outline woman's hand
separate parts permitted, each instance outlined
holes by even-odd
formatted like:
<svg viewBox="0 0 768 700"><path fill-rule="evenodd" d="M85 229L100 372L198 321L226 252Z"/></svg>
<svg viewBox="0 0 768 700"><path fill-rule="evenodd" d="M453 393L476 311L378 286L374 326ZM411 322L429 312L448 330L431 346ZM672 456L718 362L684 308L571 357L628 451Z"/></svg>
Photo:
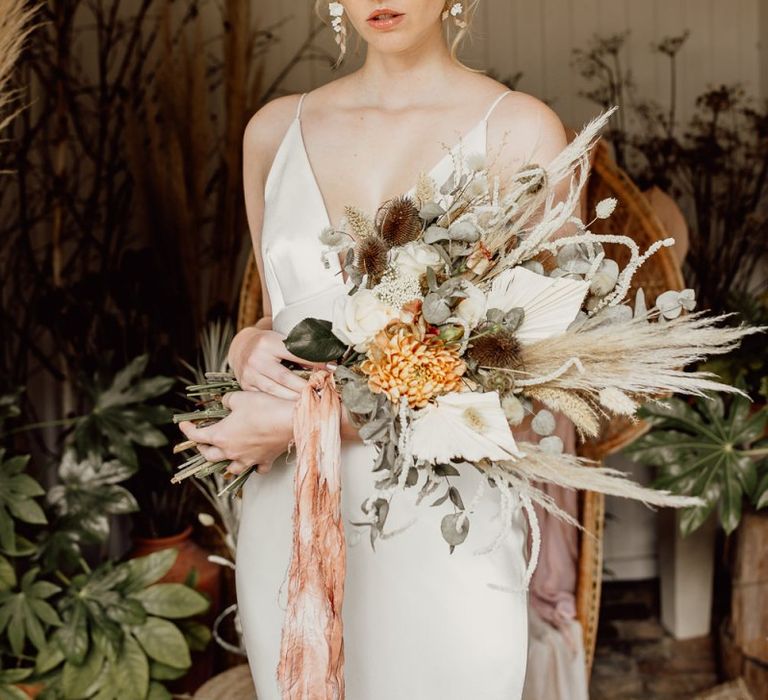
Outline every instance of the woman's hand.
<svg viewBox="0 0 768 700"><path fill-rule="evenodd" d="M201 428L196 427L192 421L181 421L178 426L188 439L196 442L200 452L209 462L232 460L227 470L234 474L239 474L252 465L258 465L257 471L261 473L269 471L274 460L284 452L293 437L292 424L294 401L277 398L265 392L251 391L237 391L224 394L222 402L232 412L217 423Z"/></svg>
<svg viewBox="0 0 768 700"><path fill-rule="evenodd" d="M289 352L283 342L284 336L274 331L255 327L248 327L241 330L233 339L228 352L228 360L239 383L243 390L256 390L268 393L277 398L295 400L307 382L282 364L280 360L289 360L308 367L313 366Z"/></svg>

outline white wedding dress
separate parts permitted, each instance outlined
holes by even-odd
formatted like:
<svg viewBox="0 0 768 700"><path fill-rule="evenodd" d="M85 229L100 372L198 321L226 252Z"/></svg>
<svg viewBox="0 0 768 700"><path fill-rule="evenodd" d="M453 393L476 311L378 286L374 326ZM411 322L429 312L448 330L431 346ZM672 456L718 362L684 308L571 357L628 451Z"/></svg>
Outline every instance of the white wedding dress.
<svg viewBox="0 0 768 700"><path fill-rule="evenodd" d="M528 640L526 575L527 523L522 508L512 509L512 530L491 553L475 553L493 543L501 526L498 489L487 488L471 514L468 538L451 553L441 535L439 523L451 505L428 506L446 490L441 488L416 507L417 487L395 496L384 530L394 535L377 541L373 551L366 530L350 523L362 519L361 503L374 493L373 447L344 442L342 446L342 511L347 542L347 564L343 612L346 700L520 700L524 682ZM330 256L330 269L323 265L318 234L330 221L303 143L300 119L302 96L294 119L284 137L266 181L261 250L275 331L287 334L296 323L307 317L330 318L334 299L347 292L336 254ZM264 475L254 474L244 485L236 558L236 579L239 614L258 700L280 700L276 676L287 595L287 572L291 553L294 458L282 456ZM485 152L487 119L504 92L483 116L429 172L439 185L450 175L454 156ZM451 479L467 502L475 492L480 474L473 468Z"/></svg>

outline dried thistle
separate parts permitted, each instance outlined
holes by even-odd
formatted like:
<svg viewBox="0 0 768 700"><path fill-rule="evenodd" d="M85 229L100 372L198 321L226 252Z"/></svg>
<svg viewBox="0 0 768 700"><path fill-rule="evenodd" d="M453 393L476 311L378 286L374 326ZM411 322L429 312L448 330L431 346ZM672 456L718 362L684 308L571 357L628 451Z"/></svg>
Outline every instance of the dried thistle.
<svg viewBox="0 0 768 700"><path fill-rule="evenodd" d="M502 329L481 335L472 340L467 352L470 358L476 361L479 365L485 367L510 368L518 368L522 367L521 345L514 333Z"/></svg>
<svg viewBox="0 0 768 700"><path fill-rule="evenodd" d="M422 233L422 221L419 216L419 212L412 199L406 196L401 196L387 201L379 208L376 218L376 226L382 239L391 247L404 245L409 242L416 240Z"/></svg>
<svg viewBox="0 0 768 700"><path fill-rule="evenodd" d="M373 235L362 238L358 241L355 247L355 266L361 275L368 275L369 287L379 283L387 268L387 261L388 247L387 243L378 236Z"/></svg>
<svg viewBox="0 0 768 700"><path fill-rule="evenodd" d="M346 206L344 210L349 231L357 241L358 240L370 236L375 235L375 230L373 222L369 216L356 207Z"/></svg>

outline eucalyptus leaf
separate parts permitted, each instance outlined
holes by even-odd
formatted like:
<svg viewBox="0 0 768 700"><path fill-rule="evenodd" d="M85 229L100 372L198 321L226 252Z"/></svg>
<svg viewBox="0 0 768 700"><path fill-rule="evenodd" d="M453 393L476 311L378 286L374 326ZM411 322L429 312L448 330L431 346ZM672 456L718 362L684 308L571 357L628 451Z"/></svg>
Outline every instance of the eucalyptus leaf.
<svg viewBox="0 0 768 700"><path fill-rule="evenodd" d="M448 544L454 547L464 542L469 532L469 518L464 518L461 528L457 530L457 522L462 513L452 513L444 516L441 522L441 533Z"/></svg>
<svg viewBox="0 0 768 700"><path fill-rule="evenodd" d="M425 320L429 323L436 325L442 324L450 318L451 314L451 308L445 300L436 293L430 293L424 299L422 307L422 313Z"/></svg>

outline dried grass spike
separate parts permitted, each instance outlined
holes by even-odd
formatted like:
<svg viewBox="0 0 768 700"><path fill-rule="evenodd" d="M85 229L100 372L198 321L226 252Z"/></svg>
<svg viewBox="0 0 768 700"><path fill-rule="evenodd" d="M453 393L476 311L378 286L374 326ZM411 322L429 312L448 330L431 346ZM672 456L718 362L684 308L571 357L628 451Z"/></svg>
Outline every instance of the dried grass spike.
<svg viewBox="0 0 768 700"><path fill-rule="evenodd" d="M428 202L433 201L436 195L436 183L430 176L423 172L420 172L417 181L415 191L415 200L422 206Z"/></svg>
<svg viewBox="0 0 768 700"><path fill-rule="evenodd" d="M370 217L361 210L347 205L344 210L347 223L350 232L356 240L364 238L375 234L375 230L373 222Z"/></svg>
<svg viewBox="0 0 768 700"><path fill-rule="evenodd" d="M573 423L582 441L587 437L597 437L600 432L600 424L599 415L590 402L578 393L543 387L528 387L524 392L525 396L539 401L553 411L561 413Z"/></svg>
<svg viewBox="0 0 768 700"><path fill-rule="evenodd" d="M378 236L372 235L359 240L355 248L355 264L361 275L368 275L369 282L369 286L373 286L380 281L387 267L387 261L388 245Z"/></svg>
<svg viewBox="0 0 768 700"><path fill-rule="evenodd" d="M419 216L419 211L410 197L406 196L400 196L386 202L379 208L376 218L376 226L382 239L391 247L404 245L419 238L422 232L422 221Z"/></svg>

